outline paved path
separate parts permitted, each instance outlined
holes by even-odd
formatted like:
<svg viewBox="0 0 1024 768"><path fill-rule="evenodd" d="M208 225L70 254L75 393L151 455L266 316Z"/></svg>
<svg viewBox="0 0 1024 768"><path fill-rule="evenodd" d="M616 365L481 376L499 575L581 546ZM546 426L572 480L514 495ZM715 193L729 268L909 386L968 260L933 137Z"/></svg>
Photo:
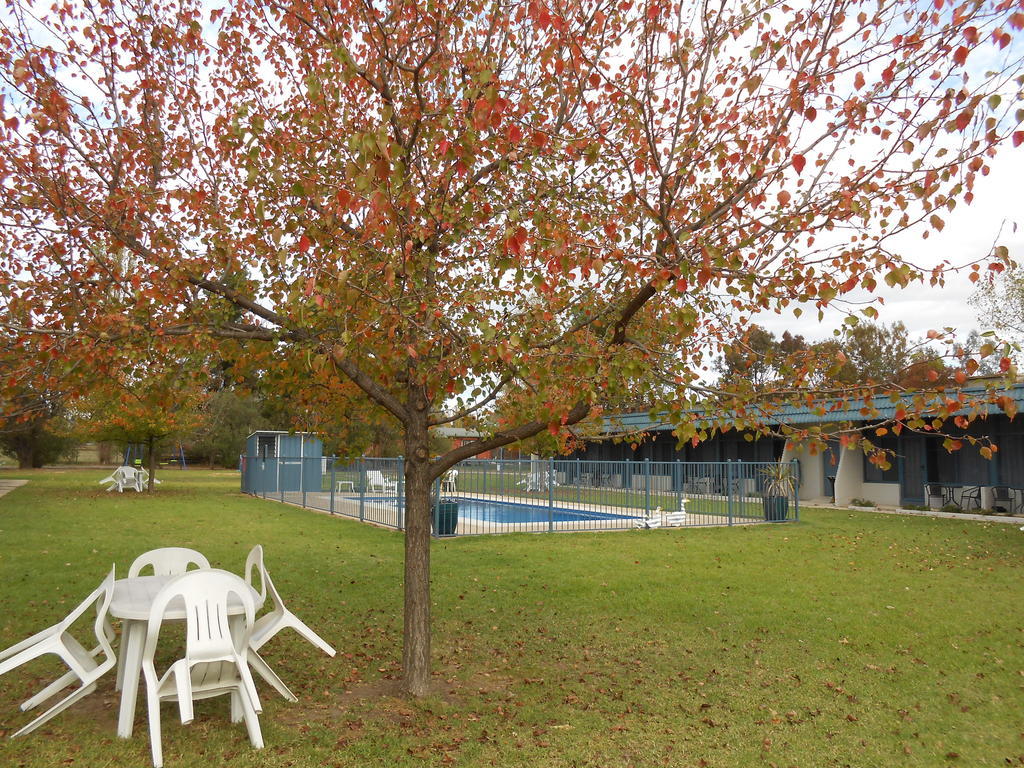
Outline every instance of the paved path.
<svg viewBox="0 0 1024 768"><path fill-rule="evenodd" d="M964 520L964 519L973 521L1015 524L1019 525L1024 524L1024 517L1000 515L984 515L967 513L945 512L938 510L927 511L919 510L875 508L870 511L887 514L912 515Z"/></svg>
<svg viewBox="0 0 1024 768"><path fill-rule="evenodd" d="M11 490L22 485L26 484L29 480L9 479L0 479L0 497L1 497Z"/></svg>

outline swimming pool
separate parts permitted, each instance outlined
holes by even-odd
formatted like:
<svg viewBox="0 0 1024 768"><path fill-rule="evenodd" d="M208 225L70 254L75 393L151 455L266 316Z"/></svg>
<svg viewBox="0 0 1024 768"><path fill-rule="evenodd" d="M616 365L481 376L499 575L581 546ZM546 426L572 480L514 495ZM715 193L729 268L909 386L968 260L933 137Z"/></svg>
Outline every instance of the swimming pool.
<svg viewBox="0 0 1024 768"><path fill-rule="evenodd" d="M460 518L465 518L480 522L488 522L502 524L514 524L581 521L586 520L632 520L642 516L642 514L618 514L601 512L534 505L511 502L487 501L472 499L455 499L458 503L458 513Z"/></svg>

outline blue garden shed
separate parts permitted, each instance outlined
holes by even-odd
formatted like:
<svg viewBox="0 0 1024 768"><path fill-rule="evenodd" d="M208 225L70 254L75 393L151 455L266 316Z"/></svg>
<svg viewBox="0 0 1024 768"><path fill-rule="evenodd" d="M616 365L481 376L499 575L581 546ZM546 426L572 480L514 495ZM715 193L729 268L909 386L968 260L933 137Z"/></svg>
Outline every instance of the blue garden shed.
<svg viewBox="0 0 1024 768"><path fill-rule="evenodd" d="M242 470L242 491L251 494L259 494L310 491L320 490L323 474L323 442L311 433L279 431L257 431L248 436Z"/></svg>

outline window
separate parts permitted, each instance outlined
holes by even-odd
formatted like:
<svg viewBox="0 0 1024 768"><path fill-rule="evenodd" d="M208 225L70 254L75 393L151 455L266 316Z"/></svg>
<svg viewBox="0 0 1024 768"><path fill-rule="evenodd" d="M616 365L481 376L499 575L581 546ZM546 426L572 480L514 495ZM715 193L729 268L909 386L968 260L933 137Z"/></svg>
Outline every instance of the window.
<svg viewBox="0 0 1024 768"><path fill-rule="evenodd" d="M898 447L898 440L894 437L883 437L869 436L869 440L876 447L890 452L889 458L890 468L885 470L870 461L868 455L863 456L864 482L873 483L899 483L899 465L900 457L894 453Z"/></svg>
<svg viewBox="0 0 1024 768"><path fill-rule="evenodd" d="M276 449L277 435L257 435L257 455L262 458L276 458Z"/></svg>

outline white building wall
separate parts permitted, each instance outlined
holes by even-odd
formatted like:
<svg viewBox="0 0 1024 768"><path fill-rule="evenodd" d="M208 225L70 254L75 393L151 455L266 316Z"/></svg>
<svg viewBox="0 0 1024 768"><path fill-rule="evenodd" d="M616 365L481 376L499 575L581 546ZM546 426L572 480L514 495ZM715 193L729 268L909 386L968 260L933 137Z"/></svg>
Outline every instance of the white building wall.
<svg viewBox="0 0 1024 768"><path fill-rule="evenodd" d="M782 456L782 462L787 463L795 459L799 461L801 482L798 493L799 499L804 501L820 499L828 494L822 491L826 486L823 469L823 462L820 454L811 454L806 446L787 443Z"/></svg>
<svg viewBox="0 0 1024 768"><path fill-rule="evenodd" d="M845 448L840 451L835 484L835 500L837 505L844 506L849 505L852 499L864 497L863 458L863 452L859 450L850 448Z"/></svg>
<svg viewBox="0 0 1024 768"><path fill-rule="evenodd" d="M861 498L869 499L880 505L889 506L900 506L900 487L898 483L863 483L862 488Z"/></svg>

